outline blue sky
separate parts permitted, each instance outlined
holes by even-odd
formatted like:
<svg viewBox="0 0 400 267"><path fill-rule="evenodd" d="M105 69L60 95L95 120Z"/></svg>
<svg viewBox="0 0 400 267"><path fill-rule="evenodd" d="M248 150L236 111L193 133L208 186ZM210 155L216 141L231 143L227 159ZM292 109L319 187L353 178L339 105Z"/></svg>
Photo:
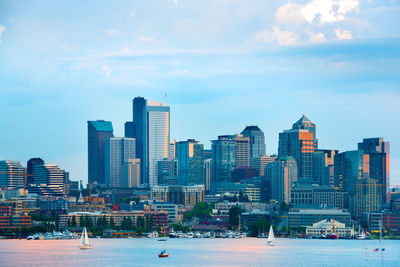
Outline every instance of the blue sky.
<svg viewBox="0 0 400 267"><path fill-rule="evenodd" d="M187 0L129 1L0 1L0 158L26 162L29 158L40 156L48 163L56 163L70 172L72 179L87 179L87 120L103 119L113 121L116 136L123 136L123 123L131 119L131 102L135 95L162 101L171 106L171 137L180 140L196 138L209 147L211 140L222 134L239 133L246 125L257 124L265 132L268 154L277 153L278 132L290 127L304 112L316 125L320 148L353 150L364 137L382 137L391 142L391 184L400 184L400 7L400 1L317 0L293 1L262 0L258 1L213 0L191 1Z"/></svg>

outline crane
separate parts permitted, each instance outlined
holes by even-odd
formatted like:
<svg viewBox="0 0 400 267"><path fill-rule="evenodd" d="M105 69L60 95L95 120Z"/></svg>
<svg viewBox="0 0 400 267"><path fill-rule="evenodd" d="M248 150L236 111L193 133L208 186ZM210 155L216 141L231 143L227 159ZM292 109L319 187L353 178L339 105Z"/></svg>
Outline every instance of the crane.
<svg viewBox="0 0 400 267"><path fill-rule="evenodd" d="M26 170L25 168L23 173L11 172L0 172L0 174L4 174L17 175L23 175L24 177L24 188L23 193L24 191L23 196L23 212L26 212L26 194L27 196L26 189L26 184L27 180L26 177L28 176L32 176L33 178L33 175L31 174L26 174Z"/></svg>

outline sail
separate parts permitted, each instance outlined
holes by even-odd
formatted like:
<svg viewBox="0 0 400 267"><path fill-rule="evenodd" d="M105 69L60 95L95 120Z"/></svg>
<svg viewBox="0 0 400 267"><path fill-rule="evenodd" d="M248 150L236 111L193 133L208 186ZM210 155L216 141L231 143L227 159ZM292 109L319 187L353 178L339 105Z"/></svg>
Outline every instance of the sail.
<svg viewBox="0 0 400 267"><path fill-rule="evenodd" d="M85 229L84 229L81 235L80 242L81 245L84 245L85 243L85 236L84 238Z"/></svg>
<svg viewBox="0 0 400 267"><path fill-rule="evenodd" d="M88 235L86 230L86 226L84 229L84 243L85 245L89 245L90 243L89 242Z"/></svg>
<svg viewBox="0 0 400 267"><path fill-rule="evenodd" d="M272 225L270 227L268 238L268 242L274 242L275 239L274 236Z"/></svg>

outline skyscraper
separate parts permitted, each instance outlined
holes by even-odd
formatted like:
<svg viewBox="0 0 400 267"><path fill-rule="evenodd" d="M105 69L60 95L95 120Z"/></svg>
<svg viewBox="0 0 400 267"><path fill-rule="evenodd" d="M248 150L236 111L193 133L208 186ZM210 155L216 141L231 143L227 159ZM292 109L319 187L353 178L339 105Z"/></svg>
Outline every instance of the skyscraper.
<svg viewBox="0 0 400 267"><path fill-rule="evenodd" d="M374 179L367 178L365 179L359 179L355 182L354 187L354 195L352 203L351 210L353 217L359 219L364 216L364 217L368 216L371 212L380 212L382 208L382 202L380 185L378 181Z"/></svg>
<svg viewBox="0 0 400 267"><path fill-rule="evenodd" d="M2 160L1 162L0 160L0 188L5 187L10 187L15 188L24 186L24 167L17 161L6 160Z"/></svg>
<svg viewBox="0 0 400 267"><path fill-rule="evenodd" d="M123 163L122 168L122 172L121 187L126 188L139 187L140 185L140 159L129 159L125 162Z"/></svg>
<svg viewBox="0 0 400 267"><path fill-rule="evenodd" d="M244 136L250 138L249 142L249 157L251 158L256 157L260 157L264 155L266 146L265 145L265 137L263 131L257 126L248 126L240 133Z"/></svg>
<svg viewBox="0 0 400 267"><path fill-rule="evenodd" d="M181 185L188 185L205 184L204 177L204 158L203 154L204 146L193 139L189 139L186 141L176 142L177 151L178 167L178 174Z"/></svg>
<svg viewBox="0 0 400 267"><path fill-rule="evenodd" d="M135 144L135 139L131 138L107 138L105 141L105 183L113 187L123 187L122 178L122 168L123 164L128 162L129 159L135 159L136 155Z"/></svg>
<svg viewBox="0 0 400 267"><path fill-rule="evenodd" d="M365 154L369 155L369 174L370 178L377 180L380 185L383 203L387 203L387 196L386 196L390 189L390 142L384 142L382 138L364 138L362 143L358 143L358 149L363 151Z"/></svg>
<svg viewBox="0 0 400 267"><path fill-rule="evenodd" d="M136 97L133 101L133 121L136 134L136 156L140 159L141 167L141 183L151 186L157 185L158 176L157 171L157 162L169 157L170 133L170 107L160 102L145 99L141 97Z"/></svg>
<svg viewBox="0 0 400 267"><path fill-rule="evenodd" d="M205 159L204 162L204 167L205 185L205 189L208 194L209 192L211 187L212 175L212 159Z"/></svg>
<svg viewBox="0 0 400 267"><path fill-rule="evenodd" d="M321 185L334 186L334 156L339 152L336 150L325 150L319 149L314 152L313 159L313 177L315 182Z"/></svg>
<svg viewBox="0 0 400 267"><path fill-rule="evenodd" d="M269 163L265 166L264 174L266 179L270 181L271 185L271 198L280 202L290 203L291 199L291 190L294 183L298 180L297 161L292 157L282 157L276 161Z"/></svg>
<svg viewBox="0 0 400 267"><path fill-rule="evenodd" d="M212 140L212 176L211 189L212 191L217 190L218 183L221 182L231 181L231 173L236 167L236 147L237 143L231 137L227 136L219 136L217 140Z"/></svg>
<svg viewBox="0 0 400 267"><path fill-rule="evenodd" d="M312 132L313 136L314 147L315 151L318 147L318 141L316 138L316 125L307 118L305 114L303 114L301 118L295 123L292 125L292 129L295 130L301 129L306 130L310 132Z"/></svg>
<svg viewBox="0 0 400 267"><path fill-rule="evenodd" d="M129 122L125 122L124 129L124 137L129 138L136 138L135 135L136 134L135 129L135 124L133 122L127 121Z"/></svg>
<svg viewBox="0 0 400 267"><path fill-rule="evenodd" d="M254 157L250 159L250 166L258 171L260 176L264 176L264 171L265 165L276 160L278 156L274 155L268 156L269 155L265 155L258 157Z"/></svg>
<svg viewBox="0 0 400 267"><path fill-rule="evenodd" d="M67 174L64 170L60 169L58 165L54 164L45 164L41 165L35 165L34 168L34 183L37 185L45 185L50 188L55 188L63 192L64 192L65 188L64 187L64 182Z"/></svg>
<svg viewBox="0 0 400 267"><path fill-rule="evenodd" d="M241 134L236 134L238 135L233 136L233 140L237 141L236 142L236 168L243 167L249 167L250 149L250 137L246 137Z"/></svg>
<svg viewBox="0 0 400 267"><path fill-rule="evenodd" d="M34 179L33 174L34 166L37 165L43 165L45 162L40 158L32 158L28 160L27 165L27 184L31 184L34 183Z"/></svg>
<svg viewBox="0 0 400 267"><path fill-rule="evenodd" d="M88 121L88 179L89 183L96 182L103 184L105 183L105 161L104 142L106 138L114 137L112 124L110 121L98 120L96 121Z"/></svg>

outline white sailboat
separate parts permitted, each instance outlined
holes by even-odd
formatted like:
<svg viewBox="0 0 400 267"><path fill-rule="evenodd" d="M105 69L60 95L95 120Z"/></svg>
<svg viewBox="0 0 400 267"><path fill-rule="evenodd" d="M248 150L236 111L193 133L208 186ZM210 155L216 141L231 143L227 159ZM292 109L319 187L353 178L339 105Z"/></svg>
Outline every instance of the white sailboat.
<svg viewBox="0 0 400 267"><path fill-rule="evenodd" d="M79 248L82 249L92 249L93 247L91 243L90 244L88 236L87 231L85 226L84 228L80 239L80 243Z"/></svg>
<svg viewBox="0 0 400 267"><path fill-rule="evenodd" d="M274 246L275 244L275 239L272 226L271 224L268 236L268 239L266 244L270 246Z"/></svg>

